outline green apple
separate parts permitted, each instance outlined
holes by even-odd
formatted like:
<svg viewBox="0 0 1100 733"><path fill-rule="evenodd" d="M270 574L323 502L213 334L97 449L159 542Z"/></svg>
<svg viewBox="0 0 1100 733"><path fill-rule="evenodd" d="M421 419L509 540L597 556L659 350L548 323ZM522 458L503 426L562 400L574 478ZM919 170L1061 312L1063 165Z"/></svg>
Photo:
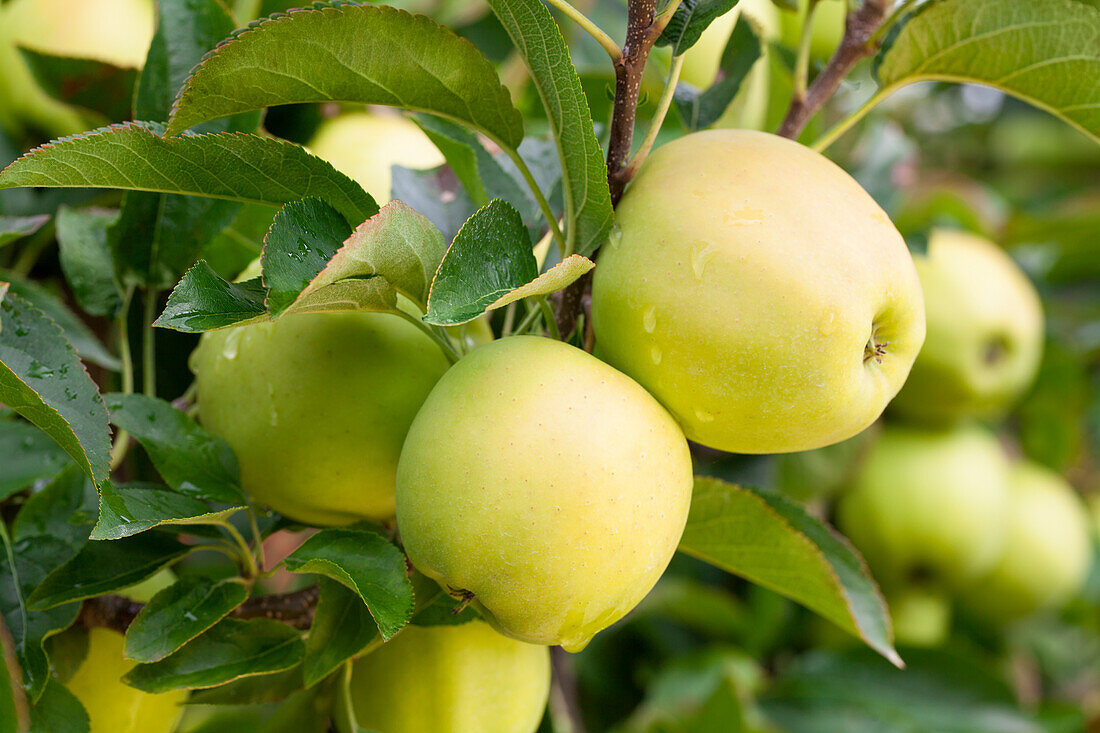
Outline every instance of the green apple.
<svg viewBox="0 0 1100 733"><path fill-rule="evenodd" d="M848 0L818 0L812 21L811 30L810 53L811 59L824 62L831 58L839 46L844 34ZM790 11L781 11L779 15L781 34L784 45L791 49L798 49L802 33L798 12ZM802 8L807 4L807 0L799 0L799 4Z"/></svg>
<svg viewBox="0 0 1100 733"><path fill-rule="evenodd" d="M926 255L915 258L925 298L927 337L905 386L891 405L891 410L907 418L931 422L948 422L960 418L993 415L1004 411L1033 382L1039 366L1044 338L1043 314L1039 295L1024 273L1002 249L986 239L962 232L942 229L931 233Z"/></svg>
<svg viewBox="0 0 1100 733"><path fill-rule="evenodd" d="M1032 462L1020 462L1013 465L1010 472L1011 495L1007 538L1003 552L993 569L969 588L965 598L967 607L984 617L1005 620L1023 616L1043 608L1055 607L1065 601L1081 587L1092 561L1093 549L1089 516L1084 503L1074 490L1060 475Z"/></svg>
<svg viewBox="0 0 1100 733"><path fill-rule="evenodd" d="M65 685L84 707L90 719L90 733L170 733L174 728L187 692L179 690L158 694L149 694L128 686L120 680L136 663L123 658L124 636L116 631L98 627L88 630L88 648L84 661Z"/></svg>
<svg viewBox="0 0 1100 733"><path fill-rule="evenodd" d="M847 439L872 424L903 383L924 338L924 309L917 275L904 241L875 201L837 165L800 144L769 134L744 130L711 130L687 135L656 150L645 163L617 209L617 224L595 270L592 305L598 355L639 382L672 412L690 439L716 449L744 453L774 453L814 449Z"/></svg>
<svg viewBox="0 0 1100 733"><path fill-rule="evenodd" d="M946 593L940 590L916 586L896 593L887 599L893 625L895 640L899 645L927 647L941 646L947 639L951 620L951 603Z"/></svg>
<svg viewBox="0 0 1100 733"><path fill-rule="evenodd" d="M1010 502L1007 461L996 438L978 426L960 426L943 431L909 426L887 425L868 452L851 485L839 501L837 513L839 527L862 552L874 574L888 590L918 586L933 588L961 588L992 568L1004 547Z"/></svg>
<svg viewBox="0 0 1100 733"><path fill-rule="evenodd" d="M398 636L354 663L349 689L351 706L359 728L353 728L344 711L350 704L342 692L337 705L336 724L341 733L369 730L379 733L535 733L544 715L550 684L550 665L548 648L507 639L479 620L461 625L424 627L408 626Z"/></svg>
<svg viewBox="0 0 1100 733"><path fill-rule="evenodd" d="M206 333L191 362L197 378L199 415L204 426L230 443L239 460L244 488L257 500L298 521L321 525L342 525L365 519L379 522L393 517L395 469L405 435L418 409L449 364L436 344L416 327L396 315L375 313L294 314L274 321Z"/></svg>
<svg viewBox="0 0 1100 733"><path fill-rule="evenodd" d="M400 458L397 480L397 520L407 553L416 568L472 602L499 631L519 640L580 650L598 632L629 612L652 588L673 555L686 522L693 481L690 453L682 432L665 410L635 382L579 349L552 339L519 335L496 341L470 352L440 380L413 423Z"/></svg>
<svg viewBox="0 0 1100 733"><path fill-rule="evenodd" d="M93 59L128 68L139 68L143 65L155 28L154 4L151 0L9 0L5 16L11 40L15 43L44 53L61 56Z"/></svg>
<svg viewBox="0 0 1100 733"><path fill-rule="evenodd" d="M423 131L408 119L397 115L365 112L348 112L326 121L319 128L306 148L356 181L381 204L389 201L391 190L391 167L395 165L416 169L434 168L445 162L443 156Z"/></svg>

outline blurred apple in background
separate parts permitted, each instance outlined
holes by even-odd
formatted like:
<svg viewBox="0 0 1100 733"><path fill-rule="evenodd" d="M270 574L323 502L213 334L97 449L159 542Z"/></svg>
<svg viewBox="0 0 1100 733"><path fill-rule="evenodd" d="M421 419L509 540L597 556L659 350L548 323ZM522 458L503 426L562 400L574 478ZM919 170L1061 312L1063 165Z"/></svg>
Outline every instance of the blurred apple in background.
<svg viewBox="0 0 1100 733"><path fill-rule="evenodd" d="M443 155L417 125L404 117L384 112L347 112L322 123L307 146L310 151L329 162L336 168L356 181L381 204L390 201L391 183L391 167L395 165L416 169L434 168L444 163Z"/></svg>

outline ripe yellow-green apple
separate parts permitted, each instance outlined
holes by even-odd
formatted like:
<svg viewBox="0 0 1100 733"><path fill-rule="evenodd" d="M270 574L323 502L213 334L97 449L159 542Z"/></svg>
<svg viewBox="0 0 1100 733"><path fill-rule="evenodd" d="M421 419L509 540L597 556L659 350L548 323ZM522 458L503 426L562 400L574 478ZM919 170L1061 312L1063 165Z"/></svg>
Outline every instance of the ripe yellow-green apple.
<svg viewBox="0 0 1100 733"><path fill-rule="evenodd" d="M693 481L689 450L682 432L668 413L634 381L579 349L552 339L519 335L496 341L470 352L443 376L415 419L401 454L397 480L397 520L407 553L416 568L462 597L471 597L483 616L502 633L523 641L580 649L598 632L630 611L651 589L671 559L685 526Z"/></svg>
<svg viewBox="0 0 1100 733"><path fill-rule="evenodd" d="M155 28L154 3L150 0L83 0L77 3L70 0L10 0L5 16L12 42L50 55L93 59L128 68L138 68L143 65Z"/></svg>
<svg viewBox="0 0 1100 733"><path fill-rule="evenodd" d="M1044 335L1043 314L1039 295L1025 274L1001 248L986 239L959 231L940 229L930 234L926 255L915 258L925 298L927 337L908 380L890 408L906 418L934 422L948 422L956 419L997 414L1007 408L1034 381L1040 362Z"/></svg>
<svg viewBox="0 0 1100 733"><path fill-rule="evenodd" d="M449 364L435 342L397 315L375 313L292 314L278 320L211 332L204 336L191 361L197 378L199 415L203 425L232 445L240 464L242 484L253 498L296 520L317 525L340 525L362 520L382 521L393 517L397 461L405 435L418 409Z"/></svg>
<svg viewBox="0 0 1100 733"><path fill-rule="evenodd" d="M893 625L895 641L900 645L927 647L939 646L947 640L951 619L951 603L945 591L918 586L914 586L892 594L887 600Z"/></svg>
<svg viewBox="0 0 1100 733"><path fill-rule="evenodd" d="M1001 555L992 570L968 588L965 598L967 607L984 617L1005 620L1021 617L1043 608L1054 607L1064 602L1081 587L1092 561L1093 549L1089 516L1083 501L1069 484L1059 475L1037 464L1021 461L1011 466L1009 516L1007 538Z"/></svg>
<svg viewBox="0 0 1100 733"><path fill-rule="evenodd" d="M811 26L810 55L813 60L825 61L832 57L840 44L844 33L848 0L818 0ZM784 45L791 49L797 49L802 35L799 11L779 11L781 34ZM799 0L799 7L807 6L807 0Z"/></svg>
<svg viewBox="0 0 1100 733"><path fill-rule="evenodd" d="M434 168L444 162L443 156L423 131L407 118L395 115L369 112L348 112L323 122L306 148L327 161L357 182L380 203L389 202L391 189L391 167L395 165L416 169Z"/></svg>
<svg viewBox="0 0 1100 733"><path fill-rule="evenodd" d="M382 733L534 733L542 720L550 686L550 665L548 648L506 638L480 620L461 625L421 627L408 625L398 636L354 663L349 689L350 700L359 728L354 728L344 712L350 702L342 697L337 705L336 728L342 733L365 729Z"/></svg>
<svg viewBox="0 0 1100 733"><path fill-rule="evenodd" d="M838 166L808 148L778 136L748 130L711 130L687 135L656 150L649 157L617 208L617 224L595 270L592 307L598 355L639 382L675 416L689 439L717 449L743 453L774 453L814 449L849 438L871 424L902 385L924 337L924 311L917 275L904 241L875 201Z"/></svg>
<svg viewBox="0 0 1100 733"><path fill-rule="evenodd" d="M942 431L911 426L887 425L867 454L851 485L840 499L837 512L839 527L863 553L876 578L881 581L888 594L895 588L904 589L915 585L931 588L959 588L993 568L1004 546L1009 513L1008 463L995 437L978 426L960 426Z"/></svg>
<svg viewBox="0 0 1100 733"><path fill-rule="evenodd" d="M169 733L174 730L183 703L187 695L186 689L157 694L146 693L124 684L120 679L136 664L123 656L124 636L116 631L97 627L89 630L87 654L81 665L65 685L84 707L90 719L90 733Z"/></svg>

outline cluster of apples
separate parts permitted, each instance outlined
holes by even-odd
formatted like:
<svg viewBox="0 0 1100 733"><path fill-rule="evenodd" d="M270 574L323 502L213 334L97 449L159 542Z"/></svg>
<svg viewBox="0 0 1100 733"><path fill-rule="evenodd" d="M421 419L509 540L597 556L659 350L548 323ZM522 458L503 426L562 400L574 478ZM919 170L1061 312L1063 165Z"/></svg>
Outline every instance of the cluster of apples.
<svg viewBox="0 0 1100 733"><path fill-rule="evenodd" d="M1028 278L1000 247L978 236L942 229L930 235L927 254L916 258L926 304L927 338L904 387L891 405L887 420L838 506L839 526L863 552L887 596L900 642L925 645L942 643L949 628L952 596L971 614L986 622L1003 622L1063 603L1081 586L1092 559L1092 544L1087 509L1072 487L1058 474L1021 458L1009 457L993 433L979 423L1000 417L1036 378L1044 339L1041 300Z"/></svg>
<svg viewBox="0 0 1100 733"><path fill-rule="evenodd" d="M450 368L434 343L402 319L386 314L308 314L206 334L193 359L201 422L232 445L240 461L243 485L257 500L292 518L315 525L393 521L414 567L477 608L485 623L445 629L411 629L358 663L352 685L358 723L381 730L471 730L471 706L441 708L426 701L468 691L467 684L518 690L531 707L497 712L491 730L532 732L545 699L549 644L576 650L632 609L654 585L672 557L686 522L694 477L688 439L717 449L757 453L804 450L846 439L873 422L902 385L924 338L924 313L917 273L901 236L869 195L839 167L797 143L760 132L723 130L691 134L654 151L619 205L616 225L597 265L591 302L598 356L549 338L521 335L487 341ZM378 703L377 686L395 684L405 664L415 671L421 693L403 685L400 703ZM451 660L426 671L437 654Z"/></svg>

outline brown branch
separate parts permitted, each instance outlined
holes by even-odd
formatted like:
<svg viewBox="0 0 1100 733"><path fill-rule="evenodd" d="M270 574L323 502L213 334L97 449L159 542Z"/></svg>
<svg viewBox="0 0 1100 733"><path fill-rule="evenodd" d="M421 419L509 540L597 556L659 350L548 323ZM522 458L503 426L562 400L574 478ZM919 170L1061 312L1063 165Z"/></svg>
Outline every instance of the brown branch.
<svg viewBox="0 0 1100 733"><path fill-rule="evenodd" d="M586 728L579 704L578 686L572 659L568 653L560 647L551 647L550 654L554 687L551 703L552 714L557 714L566 719L569 733L585 733Z"/></svg>
<svg viewBox="0 0 1100 733"><path fill-rule="evenodd" d="M618 204L632 173L626 166L632 149L636 115L642 77L650 53L664 26L656 21L657 0L630 0L628 10L628 25L621 58L614 63L616 80L607 158L608 180L613 207ZM590 301L591 277L586 275L555 296L555 319L562 338L567 339L572 333L581 314L586 312ZM591 332L591 319L586 317L584 343L588 349L594 342Z"/></svg>
<svg viewBox="0 0 1100 733"><path fill-rule="evenodd" d="M252 597L230 613L229 617L238 619L269 618L280 621L298 629L306 629L311 625L319 594L318 586L311 586L304 589L287 593ZM123 633L145 605L118 595L105 595L85 600L82 606L76 623L87 628L96 627L110 628Z"/></svg>
<svg viewBox="0 0 1100 733"><path fill-rule="evenodd" d="M797 138L808 122L835 92L843 80L860 60L871 55L877 50L879 43L871 40L886 19L892 0L866 0L860 8L847 16L843 38L835 54L826 67L814 80L803 97L795 94L778 134L791 139Z"/></svg>

